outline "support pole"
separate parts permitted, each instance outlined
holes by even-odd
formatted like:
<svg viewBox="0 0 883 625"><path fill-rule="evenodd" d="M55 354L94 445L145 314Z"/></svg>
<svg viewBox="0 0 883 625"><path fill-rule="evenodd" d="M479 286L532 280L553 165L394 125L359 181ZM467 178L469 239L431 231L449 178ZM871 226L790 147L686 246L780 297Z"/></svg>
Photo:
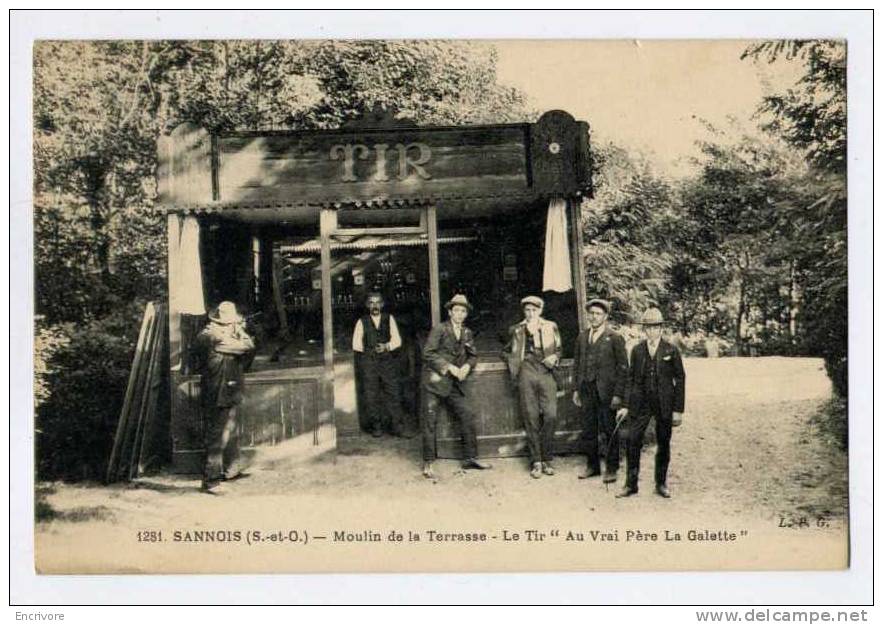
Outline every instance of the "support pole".
<svg viewBox="0 0 883 625"><path fill-rule="evenodd" d="M322 208L320 214L320 255L322 312L323 322L323 351L324 369L322 394L324 399L324 407L319 416L319 427L325 424L333 424L334 406L334 354L333 331L332 288L331 263L331 235L337 227L337 212L332 208ZM314 434L314 443L318 445L318 430Z"/></svg>
<svg viewBox="0 0 883 625"><path fill-rule="evenodd" d="M433 326L437 325L441 320L440 309L441 311L439 276L438 241L436 206L432 205L425 208L428 245L430 287L431 320Z"/></svg>
<svg viewBox="0 0 883 625"><path fill-rule="evenodd" d="M572 254L571 254L575 294L577 303L579 331L583 331L588 327L587 313L585 308L586 300L585 268L584 264L582 234L581 205L582 197L572 197L567 201L570 208L571 242Z"/></svg>

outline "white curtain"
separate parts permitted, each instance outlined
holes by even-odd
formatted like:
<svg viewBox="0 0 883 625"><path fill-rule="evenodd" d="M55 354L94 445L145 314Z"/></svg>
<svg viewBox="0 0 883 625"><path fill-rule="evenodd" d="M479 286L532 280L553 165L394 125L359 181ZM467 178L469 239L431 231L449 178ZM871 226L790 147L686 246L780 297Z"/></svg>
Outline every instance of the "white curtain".
<svg viewBox="0 0 883 625"><path fill-rule="evenodd" d="M543 291L565 292L573 288L570 253L568 239L566 200L559 198L553 198L550 202L547 215L547 223L543 279Z"/></svg>
<svg viewBox="0 0 883 625"><path fill-rule="evenodd" d="M193 315L202 315L206 313L204 299L201 262L199 251L200 233L199 223L195 216L189 215L184 218L180 240L179 253L180 264L179 293L179 313Z"/></svg>
<svg viewBox="0 0 883 625"><path fill-rule="evenodd" d="M181 314L204 315L205 311L199 243L199 223L195 216L189 215L182 219L179 215L170 214L167 218L168 226L168 269L170 344L170 360L173 370L178 370L181 365Z"/></svg>

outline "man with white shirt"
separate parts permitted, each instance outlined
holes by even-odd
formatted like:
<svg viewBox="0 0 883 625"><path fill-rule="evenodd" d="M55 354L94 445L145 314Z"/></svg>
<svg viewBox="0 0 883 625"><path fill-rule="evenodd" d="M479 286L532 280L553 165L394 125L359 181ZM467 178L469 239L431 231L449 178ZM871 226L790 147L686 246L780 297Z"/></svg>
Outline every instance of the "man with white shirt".
<svg viewBox="0 0 883 625"><path fill-rule="evenodd" d="M619 439L615 425L614 414L624 399L628 377L628 358L623 337L609 328L606 322L610 307L608 301L596 298L589 301L587 305L589 328L578 337L574 355L574 390L572 400L575 405L583 409L584 419L584 437L587 460L586 472L578 477L582 479L600 475L599 433L603 433L606 439L604 483L616 483L620 460Z"/></svg>
<svg viewBox="0 0 883 625"><path fill-rule="evenodd" d="M512 381L517 389L520 408L527 436L530 459L530 476L538 480L543 474L553 476L555 472L552 462L552 455L557 416L557 385L554 372L560 361L562 350L562 342L557 324L542 317L544 302L540 297L530 295L521 300L524 319L510 328L510 339L503 352Z"/></svg>
<svg viewBox="0 0 883 625"><path fill-rule="evenodd" d="M383 311L384 301L381 293L373 292L368 295L366 303L367 314L357 321L353 333L352 346L360 373L365 407L373 436L380 437L387 425L394 435L408 437L414 435L406 429L406 422L401 400L400 365L397 352L403 343L394 317L390 314ZM389 420L384 418L384 412L389 414Z"/></svg>
<svg viewBox="0 0 883 625"><path fill-rule="evenodd" d="M651 418L655 420L657 447L655 462L655 477L656 493L663 498L670 498L671 494L666 482L670 456L670 444L673 426L680 425L684 409L685 395L685 375L681 355L676 347L662 338L663 318L658 308L650 308L644 312L641 322L647 339L634 347L631 354L630 385L627 400L617 414L618 419L628 418L627 477L626 484L617 497L626 497L637 494L640 457L644 434Z"/></svg>

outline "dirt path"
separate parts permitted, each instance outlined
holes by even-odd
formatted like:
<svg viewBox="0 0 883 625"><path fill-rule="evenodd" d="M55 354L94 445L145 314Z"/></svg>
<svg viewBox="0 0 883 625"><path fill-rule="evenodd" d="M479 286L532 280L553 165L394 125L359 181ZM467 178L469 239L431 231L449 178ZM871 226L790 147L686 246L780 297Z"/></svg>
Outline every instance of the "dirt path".
<svg viewBox="0 0 883 625"><path fill-rule="evenodd" d="M418 475L419 441L368 440L353 455L314 455L297 440L261 451L248 478L227 484L223 496L213 497L198 493L198 481L171 476L147 479L128 486L41 485L41 493L56 518L36 525L36 552L43 571L167 571L430 570L729 568L811 568L844 566L846 556L847 456L819 429L816 416L831 396L821 361L806 359L762 358L754 359L687 360L687 409L684 425L675 430L669 483L674 497L666 501L652 494L653 447L644 451L640 496L624 500L614 499L618 484L606 489L598 480L577 481L583 457L561 458L556 477L530 480L523 459L497 459L491 472L462 472L454 461L438 462L439 479L431 484ZM488 546L444 545L428 551L427 544L388 551L364 544L307 545L295 559L290 550L237 551L238 545L181 544L171 539L175 532L224 527L235 529L298 529L312 535L345 532L417 530L485 531L494 538ZM640 547L618 534L616 544L577 548L562 538L547 541L542 552L528 551L534 547L503 545L502 533L529 529L609 531L640 529L683 534L694 529L745 532L741 539L712 549L694 540L675 551L671 544ZM141 530L162 530L163 545L146 545L135 538Z"/></svg>

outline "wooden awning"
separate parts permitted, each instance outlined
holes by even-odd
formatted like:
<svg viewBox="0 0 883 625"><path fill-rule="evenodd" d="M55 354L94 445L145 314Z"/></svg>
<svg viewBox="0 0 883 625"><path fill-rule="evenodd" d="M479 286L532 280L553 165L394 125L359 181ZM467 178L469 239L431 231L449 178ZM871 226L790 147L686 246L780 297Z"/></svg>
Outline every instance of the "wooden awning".
<svg viewBox="0 0 883 625"><path fill-rule="evenodd" d="M247 221L312 220L321 208L357 210L404 210L434 205L444 212L468 209L484 211L527 206L547 197L576 197L592 193L588 125L559 110L544 114L536 123L451 127L352 127L323 131L213 134L185 123L159 142L159 203L167 212L216 213Z"/></svg>

